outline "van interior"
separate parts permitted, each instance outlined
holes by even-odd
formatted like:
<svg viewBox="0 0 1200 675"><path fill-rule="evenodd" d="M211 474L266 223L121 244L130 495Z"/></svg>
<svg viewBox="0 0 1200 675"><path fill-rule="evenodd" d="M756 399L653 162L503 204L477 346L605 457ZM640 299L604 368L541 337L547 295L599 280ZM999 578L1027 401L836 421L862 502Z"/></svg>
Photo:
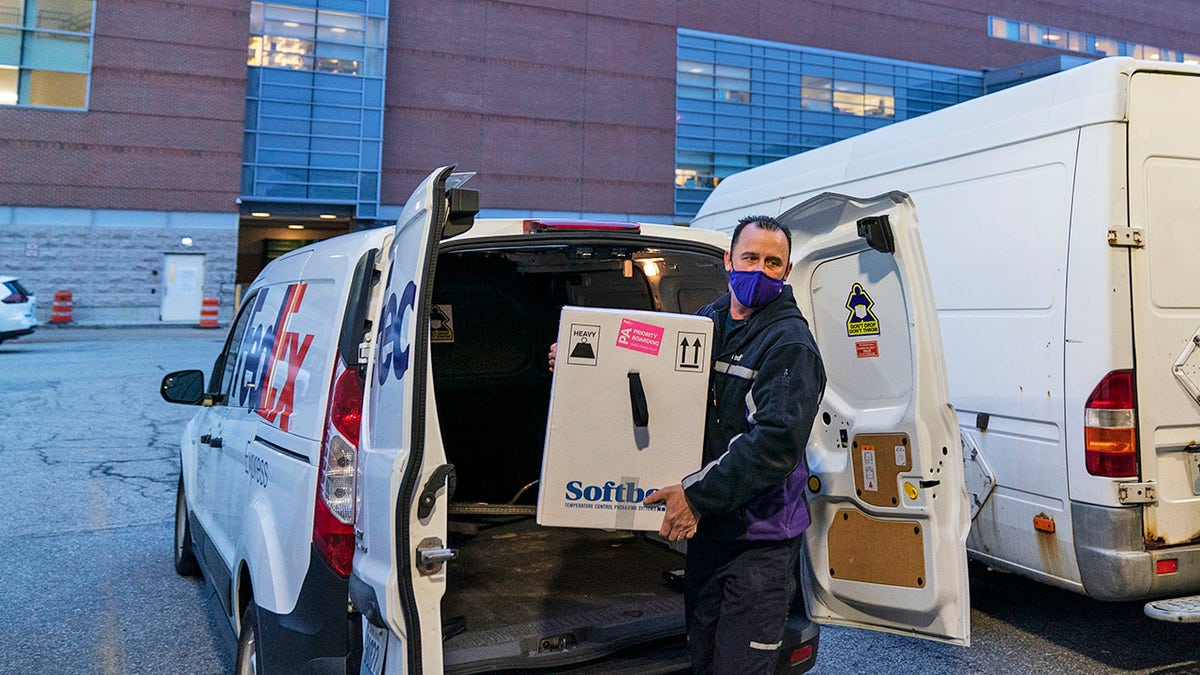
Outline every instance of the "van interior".
<svg viewBox="0 0 1200 675"><path fill-rule="evenodd" d="M557 335L559 314L564 305L692 313L728 289L720 250L678 242L648 247L644 238L594 240L578 234L560 236L552 244L447 248L438 256L431 321L431 354L436 402L447 459L456 467L457 485L450 504L449 545L460 553L447 567L447 590L442 605L445 669L452 674L534 668L587 672L601 666L584 662L607 655L602 672L616 672L623 661L630 670L655 673L655 665L679 664L685 653L681 578L682 550L651 533L544 527L535 524L535 508L552 383L546 356Z"/></svg>

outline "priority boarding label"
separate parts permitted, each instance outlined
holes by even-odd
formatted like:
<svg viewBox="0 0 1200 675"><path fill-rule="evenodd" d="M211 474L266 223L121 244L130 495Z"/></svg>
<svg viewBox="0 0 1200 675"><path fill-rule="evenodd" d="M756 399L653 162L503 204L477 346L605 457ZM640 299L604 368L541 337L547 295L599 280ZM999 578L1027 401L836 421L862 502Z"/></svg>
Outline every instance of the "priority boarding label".
<svg viewBox="0 0 1200 675"><path fill-rule="evenodd" d="M848 336L853 337L875 335L880 335L879 321L873 311L874 302L860 283L854 283L852 287L845 305L850 312L846 322Z"/></svg>
<svg viewBox="0 0 1200 675"><path fill-rule="evenodd" d="M571 365L580 365L593 366L597 365L600 326L588 324L571 324L571 330L566 362Z"/></svg>
<svg viewBox="0 0 1200 675"><path fill-rule="evenodd" d="M664 327L637 321L626 318L622 318L615 345L614 346L655 356L659 354L665 333Z"/></svg>

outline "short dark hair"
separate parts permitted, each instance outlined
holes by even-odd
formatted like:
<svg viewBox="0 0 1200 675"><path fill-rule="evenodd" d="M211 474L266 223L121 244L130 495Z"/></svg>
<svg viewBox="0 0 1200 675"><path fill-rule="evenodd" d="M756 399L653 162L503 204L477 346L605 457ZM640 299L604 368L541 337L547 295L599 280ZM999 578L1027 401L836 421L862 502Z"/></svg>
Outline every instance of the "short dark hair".
<svg viewBox="0 0 1200 675"><path fill-rule="evenodd" d="M790 229L772 217L763 215L750 215L740 219L733 232L730 244L730 248L731 252L745 227L750 224L754 224L761 229L771 231L779 230L783 232L787 241L789 258L792 244L792 239Z"/></svg>

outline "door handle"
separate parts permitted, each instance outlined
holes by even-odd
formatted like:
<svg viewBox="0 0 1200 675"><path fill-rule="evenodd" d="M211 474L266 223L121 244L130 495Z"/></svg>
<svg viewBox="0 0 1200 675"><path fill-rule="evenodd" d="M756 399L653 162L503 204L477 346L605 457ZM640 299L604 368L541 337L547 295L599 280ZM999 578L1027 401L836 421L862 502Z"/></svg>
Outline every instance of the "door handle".
<svg viewBox="0 0 1200 675"><path fill-rule="evenodd" d="M199 443L204 444L209 444L211 438L211 434L203 434L199 439Z"/></svg>
<svg viewBox="0 0 1200 675"><path fill-rule="evenodd" d="M210 447L219 448L223 447L223 442L222 438L218 437L211 437L209 443Z"/></svg>
<svg viewBox="0 0 1200 675"><path fill-rule="evenodd" d="M436 468L427 481L420 495L418 505L418 519L426 519L432 512L436 502L436 493L445 485L447 489L447 501L453 496L456 488L456 472L453 464L445 464Z"/></svg>
<svg viewBox="0 0 1200 675"><path fill-rule="evenodd" d="M646 397L642 383L638 372L628 372L629 388L633 421L635 427L648 427L648 406Z"/></svg>

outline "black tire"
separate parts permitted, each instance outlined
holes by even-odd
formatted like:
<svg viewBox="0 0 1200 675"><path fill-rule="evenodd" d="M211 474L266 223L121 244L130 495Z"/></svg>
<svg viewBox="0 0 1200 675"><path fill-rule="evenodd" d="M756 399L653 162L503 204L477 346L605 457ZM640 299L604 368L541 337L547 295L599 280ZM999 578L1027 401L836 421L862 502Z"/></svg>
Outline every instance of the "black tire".
<svg viewBox="0 0 1200 675"><path fill-rule="evenodd" d="M180 475L177 487L177 491L174 530L174 567L178 574L185 577L194 577L200 575L200 568L194 553L182 476Z"/></svg>
<svg viewBox="0 0 1200 675"><path fill-rule="evenodd" d="M258 635L255 607L252 599L242 615L241 628L238 639L235 669L235 675L261 675L261 670L257 653Z"/></svg>

